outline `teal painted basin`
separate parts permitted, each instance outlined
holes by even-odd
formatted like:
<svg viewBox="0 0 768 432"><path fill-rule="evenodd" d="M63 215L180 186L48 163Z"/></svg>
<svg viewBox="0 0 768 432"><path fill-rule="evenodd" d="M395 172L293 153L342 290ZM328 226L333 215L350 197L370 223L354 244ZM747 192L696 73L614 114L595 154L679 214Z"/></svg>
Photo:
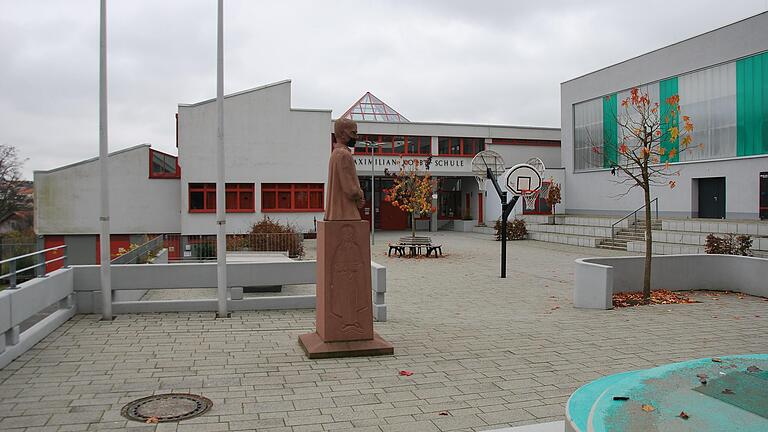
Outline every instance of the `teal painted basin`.
<svg viewBox="0 0 768 432"><path fill-rule="evenodd" d="M716 431L768 432L768 419L754 412L766 412L761 408L768 404L768 379L765 386L756 387L752 378L759 379L765 372L753 373L746 372L748 367L755 366L763 371L768 371L768 354L753 354L720 357L721 362L715 362L708 358L664 365L659 367L607 376L580 387L569 399L566 411L566 432L585 432ZM694 389L702 387L697 374L706 374L710 391L718 385L718 379L729 376L721 382L728 382L734 394L722 395L718 390L714 397ZM650 405L655 409L649 413L642 409L642 405ZM614 396L629 397L626 401L614 400ZM690 417L686 420L680 417L681 410Z"/></svg>

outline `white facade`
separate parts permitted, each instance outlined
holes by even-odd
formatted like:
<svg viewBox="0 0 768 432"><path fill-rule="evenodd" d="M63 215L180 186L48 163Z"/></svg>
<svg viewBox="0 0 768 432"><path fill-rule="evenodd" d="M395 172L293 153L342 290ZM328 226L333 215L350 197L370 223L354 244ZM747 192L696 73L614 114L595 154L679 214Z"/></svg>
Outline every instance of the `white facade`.
<svg viewBox="0 0 768 432"><path fill-rule="evenodd" d="M144 144L111 153L108 158L110 205L110 227L112 233L127 234L177 233L180 229L179 206L179 183L177 179L149 179L149 161L150 145ZM35 197L35 230L38 235L87 234L98 234L100 225L99 162L97 157L85 161L47 171L34 171Z"/></svg>
<svg viewBox="0 0 768 432"><path fill-rule="evenodd" d="M725 215L729 218L757 219L759 211L759 175L768 170L768 153L737 157L736 148L736 79L735 62L768 51L768 13L764 13L733 24L607 67L561 84L562 158L569 193L562 195L568 213L593 213L618 214L630 212L644 204L640 189L618 198L628 187L616 182L624 177L610 175L610 170L599 167L579 170L579 155L574 150L575 105L594 101L597 109L601 98L614 94L622 95L629 89L640 86L657 95L660 80L678 79L682 114L690 114L695 130L704 132L694 136L695 144L701 143L710 155L680 154L680 162L672 164L672 169L680 169L675 188L654 187L651 196L659 198L659 210L664 215L690 217L699 217L699 184L702 179L725 178Z"/></svg>
<svg viewBox="0 0 768 432"><path fill-rule="evenodd" d="M303 110L291 108L290 80L277 83L226 96L224 102L225 156L226 183L255 183L255 213L227 213L227 233L246 233L252 224L262 218L260 183L325 183L331 132L331 110ZM212 234L216 232L215 213L189 213L189 183L216 183L215 161L216 123L217 116L215 100L208 100L197 104L179 105L178 120L179 164L181 168L181 235ZM293 224L304 231L313 229L314 218L321 221L324 213L284 213L270 212L269 216Z"/></svg>
<svg viewBox="0 0 768 432"><path fill-rule="evenodd" d="M284 81L226 96L224 102L226 184L246 185L249 189L248 207L227 211L227 234L247 233L252 224L267 216L282 223L290 223L301 232L314 232L316 220L323 219L324 195L315 210L292 208L288 211L269 208L262 201L263 185L315 185L324 194L333 123L330 110L312 110L291 108L291 81ZM184 249L189 236L212 235L216 233L215 210L206 204L200 209L198 192L191 200L191 192L215 184L216 100L178 106L178 157L153 150L146 144L114 152L109 157L111 233L119 234L181 234L181 243L175 247ZM479 204L483 202L484 222L499 218L498 201L491 187L482 201L478 195L478 187L471 170L471 155L442 155L439 143L447 137L466 139L502 154L508 166L539 156L550 169L560 167L559 129L526 127L425 123L393 123L359 122L359 133L381 136L417 136L429 143L428 153L419 155L374 155L377 184L385 181L384 168L397 172L401 158L407 162L431 158L430 175L443 179L452 189L438 193L452 193L457 206L439 225L436 217L418 221L417 229L438 229L450 226L450 220L462 221L462 227L478 224ZM35 222L37 234L68 244L71 261L86 264L95 259L95 243L99 228L98 158L48 171L36 171L34 176L36 193ZM370 155L355 154L358 173L362 182L370 180ZM388 217L399 218L403 212L389 207Z"/></svg>

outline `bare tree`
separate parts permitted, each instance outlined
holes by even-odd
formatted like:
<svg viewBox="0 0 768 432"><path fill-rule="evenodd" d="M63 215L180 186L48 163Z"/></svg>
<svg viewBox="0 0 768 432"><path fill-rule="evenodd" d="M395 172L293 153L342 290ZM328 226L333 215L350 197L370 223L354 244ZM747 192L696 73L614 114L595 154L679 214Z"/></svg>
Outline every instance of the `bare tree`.
<svg viewBox="0 0 768 432"><path fill-rule="evenodd" d="M620 105L613 116L617 129L615 137L604 137L602 148L592 144L592 151L603 155L603 159L613 174L623 178L616 182L628 186L625 192L618 196L625 196L638 187L642 190L645 204L645 261L643 291L644 303L649 303L651 296L652 236L651 213L651 188L656 186L675 187L677 183L672 178L679 175L679 170L670 168L670 163L678 160L680 152L688 150L692 140L693 124L688 116L680 115L679 95L673 95L661 104L651 101L648 93L642 92L637 88L633 88L628 97L620 101ZM607 101L611 101L611 96L606 96Z"/></svg>
<svg viewBox="0 0 768 432"><path fill-rule="evenodd" d="M14 212L27 209L29 205L25 197L21 192L24 183L21 179L21 168L25 160L20 159L16 147L4 144L0 144L0 219L3 219Z"/></svg>

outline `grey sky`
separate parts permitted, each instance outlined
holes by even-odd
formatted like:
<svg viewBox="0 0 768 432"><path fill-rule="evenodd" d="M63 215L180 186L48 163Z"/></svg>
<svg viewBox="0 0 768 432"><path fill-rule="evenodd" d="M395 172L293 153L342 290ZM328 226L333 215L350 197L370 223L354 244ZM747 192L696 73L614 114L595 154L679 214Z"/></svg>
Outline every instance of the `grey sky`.
<svg viewBox="0 0 768 432"><path fill-rule="evenodd" d="M412 120L549 126L560 127L559 82L768 10L768 0L742 0L727 2L714 0L580 1L289 1L225 0L225 92L233 92L289 78L293 80L293 107L331 108L336 118L368 90ZM24 175L30 179L32 170L49 169L98 155L98 0L0 0L0 143L15 145L26 159ZM215 97L216 2L212 0L110 0L108 14L110 149L115 150L149 141L156 148L176 154L174 114L178 103L189 103Z"/></svg>

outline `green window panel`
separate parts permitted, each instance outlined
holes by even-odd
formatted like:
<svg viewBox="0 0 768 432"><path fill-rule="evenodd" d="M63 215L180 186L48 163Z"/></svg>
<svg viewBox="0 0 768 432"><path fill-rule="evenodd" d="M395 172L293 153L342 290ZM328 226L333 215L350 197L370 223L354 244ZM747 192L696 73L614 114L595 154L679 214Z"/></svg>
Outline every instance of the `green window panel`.
<svg viewBox="0 0 768 432"><path fill-rule="evenodd" d="M738 60L736 64L737 104L737 156L745 156L763 154L768 154L768 52Z"/></svg>
<svg viewBox="0 0 768 432"><path fill-rule="evenodd" d="M660 124L662 135L662 139L659 146L664 149L665 153L661 158L661 162L679 162L679 136L672 140L670 139L669 132L670 128L679 128L679 115L671 115L672 107L667 103L667 99L675 95L679 95L678 88L678 77L673 77L660 82L659 86L660 104ZM674 149L675 153L673 157L669 157L670 151Z"/></svg>
<svg viewBox="0 0 768 432"><path fill-rule="evenodd" d="M618 105L617 94L615 93L603 98L603 168L609 168L617 164L618 158L618 128L617 119Z"/></svg>

